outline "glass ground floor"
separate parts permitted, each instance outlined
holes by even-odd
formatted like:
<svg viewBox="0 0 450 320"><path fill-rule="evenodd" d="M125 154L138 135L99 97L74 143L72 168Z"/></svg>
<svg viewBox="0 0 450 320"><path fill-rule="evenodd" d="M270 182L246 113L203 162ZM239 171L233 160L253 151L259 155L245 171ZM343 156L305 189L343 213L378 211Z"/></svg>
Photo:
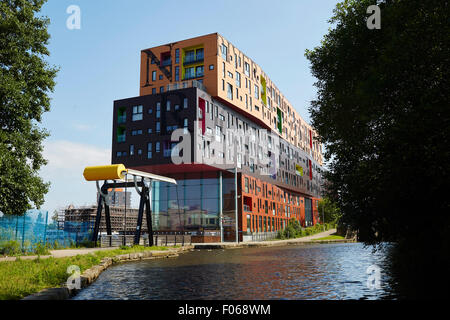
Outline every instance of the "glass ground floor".
<svg viewBox="0 0 450 320"><path fill-rule="evenodd" d="M220 232L220 216L222 216L222 224L225 240L229 238L234 241L236 232L236 215L238 219L238 229L240 237L245 234L257 232L271 232L285 228L291 218L297 219L305 226L314 224L313 200L309 198L301 198L290 193L276 194L275 189L269 196L267 183L265 193L258 192L259 187L255 186L255 194L251 195L245 187L246 176L238 173L237 177L232 173L225 171L212 171L210 172L188 173L173 176L178 184L174 185L163 182L154 182L152 186L152 223L155 231L181 231L198 233L215 231ZM236 201L236 184L238 192ZM238 212L236 213L236 202Z"/></svg>

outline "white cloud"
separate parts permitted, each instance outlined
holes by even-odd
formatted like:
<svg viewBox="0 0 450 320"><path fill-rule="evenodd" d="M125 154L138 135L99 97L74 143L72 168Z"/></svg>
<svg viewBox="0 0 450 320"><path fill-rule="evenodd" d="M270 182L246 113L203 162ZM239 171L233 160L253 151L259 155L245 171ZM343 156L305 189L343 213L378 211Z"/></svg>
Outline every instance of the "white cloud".
<svg viewBox="0 0 450 320"><path fill-rule="evenodd" d="M81 132L85 132L92 131L96 126L86 124L76 123L72 126L77 130Z"/></svg>
<svg viewBox="0 0 450 320"><path fill-rule="evenodd" d="M63 140L47 141L44 144L44 158L48 160L48 164L42 168L40 174L44 180L51 182L50 190L45 197L45 203L42 209L47 210L51 213L55 209L68 206L70 204L79 205L94 204L96 197L96 190L95 183L85 181L83 175L84 168L87 166L104 165L110 164L111 158L111 150L97 147L96 146Z"/></svg>
<svg viewBox="0 0 450 320"><path fill-rule="evenodd" d="M70 141L58 140L60 141L52 141L44 143L44 153L43 151L44 158L48 160L48 165L49 169L65 169L74 170L82 168L86 166L109 164L111 159L111 153L110 149L102 149L94 146L72 142Z"/></svg>

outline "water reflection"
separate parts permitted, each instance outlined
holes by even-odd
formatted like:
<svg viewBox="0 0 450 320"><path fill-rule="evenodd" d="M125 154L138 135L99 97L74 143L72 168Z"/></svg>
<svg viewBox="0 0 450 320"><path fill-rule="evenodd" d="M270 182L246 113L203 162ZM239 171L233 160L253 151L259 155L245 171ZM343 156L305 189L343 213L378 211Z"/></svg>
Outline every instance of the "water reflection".
<svg viewBox="0 0 450 320"><path fill-rule="evenodd" d="M228 250L196 251L182 255L176 259L153 260L122 264L111 268L104 272L95 283L78 294L74 299L230 299L256 299L260 300L269 299L375 299L396 298L387 264L386 253L388 248L375 252L359 243L348 243L346 244L329 244L294 246L271 248L252 248ZM372 290L367 287L367 279L366 268L371 265L377 265L382 269L380 289Z"/></svg>

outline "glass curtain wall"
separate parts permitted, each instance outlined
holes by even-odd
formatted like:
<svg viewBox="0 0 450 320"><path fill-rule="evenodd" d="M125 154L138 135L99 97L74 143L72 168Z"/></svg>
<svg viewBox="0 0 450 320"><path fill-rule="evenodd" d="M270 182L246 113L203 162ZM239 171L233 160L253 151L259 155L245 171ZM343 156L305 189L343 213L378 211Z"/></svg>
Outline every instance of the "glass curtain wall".
<svg viewBox="0 0 450 320"><path fill-rule="evenodd" d="M312 200L308 198L305 198L305 222L306 226L310 226L313 224L312 207Z"/></svg>
<svg viewBox="0 0 450 320"><path fill-rule="evenodd" d="M219 219L220 215L220 201L222 196L223 210L223 215L224 237L225 239L228 232L234 236L235 212L235 207L234 178L232 173L230 178L227 174L223 174L222 183L222 194L220 194L220 178L218 172L205 172L201 173L189 173L181 175L173 176L177 181L178 185L174 185L163 182L153 182L152 195L152 217L153 227L155 231L198 231L211 230L220 231Z"/></svg>

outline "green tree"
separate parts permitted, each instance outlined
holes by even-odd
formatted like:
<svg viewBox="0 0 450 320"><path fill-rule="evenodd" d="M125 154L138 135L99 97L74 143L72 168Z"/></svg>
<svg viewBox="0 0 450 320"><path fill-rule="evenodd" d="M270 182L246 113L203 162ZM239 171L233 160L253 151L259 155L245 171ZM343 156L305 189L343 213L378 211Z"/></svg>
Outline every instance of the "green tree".
<svg viewBox="0 0 450 320"><path fill-rule="evenodd" d="M318 210L319 216L322 221L322 215L324 218L324 223L330 223L334 224L338 222L341 217L341 212L339 208L336 203L332 201L329 198L325 197L323 199L319 200Z"/></svg>
<svg viewBox="0 0 450 320"><path fill-rule="evenodd" d="M38 208L43 204L44 197L49 187L38 174L39 169L47 163L42 154L42 141L48 136L48 132L37 125L41 122L42 114L50 110L50 100L48 93L53 91L57 68L48 65L44 58L50 54L47 48L49 37L48 30L49 18L37 16L46 0L0 0L0 140L0 211L6 214L21 215L33 205Z"/></svg>
<svg viewBox="0 0 450 320"><path fill-rule="evenodd" d="M306 52L313 74L317 79L316 86L318 90L317 98L311 103L310 110L312 121L327 149L325 156L331 167L326 177L329 182L328 197L337 203L343 214L342 221L359 230L360 234L367 243L378 243L382 241L396 242L410 254L410 260L403 265L409 267L418 265L417 261L427 261L432 264L448 268L450 248L449 242L450 226L449 204L450 124L449 82L450 76L450 6L448 1L428 0L394 1L348 0L338 4L330 21L333 25L319 47ZM378 3L381 10L381 29L368 29L366 23L368 6ZM431 236L434 240L432 249L428 244Z"/></svg>

